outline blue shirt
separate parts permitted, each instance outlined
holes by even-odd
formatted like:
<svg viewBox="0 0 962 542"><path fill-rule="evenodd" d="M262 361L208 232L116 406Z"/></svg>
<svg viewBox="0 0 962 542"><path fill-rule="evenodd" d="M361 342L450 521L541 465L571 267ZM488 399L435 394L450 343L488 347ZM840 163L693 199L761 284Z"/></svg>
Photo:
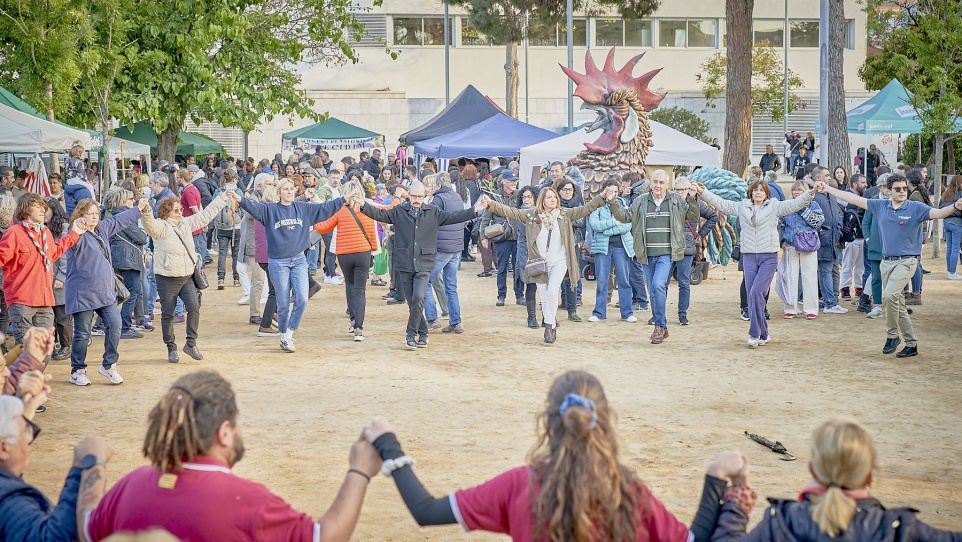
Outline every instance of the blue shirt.
<svg viewBox="0 0 962 542"><path fill-rule="evenodd" d="M875 215L875 223L878 227L882 246L882 257L911 256L917 256L921 254L922 244L922 232L923 222L929 219L930 207L920 202L907 200L897 209L893 208L891 200L871 199L867 201L869 211Z"/></svg>
<svg viewBox="0 0 962 542"><path fill-rule="evenodd" d="M168 188L170 187L165 187L161 193L155 196L155 203L153 209L153 214L156 219L157 217L157 209L161 200L167 197L175 197L175 194Z"/></svg>
<svg viewBox="0 0 962 542"><path fill-rule="evenodd" d="M281 259L290 258L308 249L311 244L309 235L314 225L333 216L344 205L344 198L340 197L325 203L317 204L305 202L293 202L289 205L265 202L259 203L243 197L239 205L264 226L267 239L268 257L272 259Z"/></svg>

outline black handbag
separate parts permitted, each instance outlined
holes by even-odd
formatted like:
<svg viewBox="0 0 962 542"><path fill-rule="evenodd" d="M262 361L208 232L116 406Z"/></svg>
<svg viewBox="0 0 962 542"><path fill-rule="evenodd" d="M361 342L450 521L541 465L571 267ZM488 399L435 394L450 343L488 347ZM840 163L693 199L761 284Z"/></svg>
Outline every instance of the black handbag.
<svg viewBox="0 0 962 542"><path fill-rule="evenodd" d="M122 278L115 271L114 276L114 282L115 292L118 304L123 304L131 295L129 291L126 287ZM94 239L108 263L112 268L112 262L104 247L100 242L98 237L94 234Z"/></svg>
<svg viewBox="0 0 962 542"><path fill-rule="evenodd" d="M192 276L193 283L196 289L201 290L205 289L209 287L209 282L204 271L203 267L198 266L198 263L191 255L190 249L180 235L174 230L175 234L184 246L188 256L194 265L194 270Z"/></svg>

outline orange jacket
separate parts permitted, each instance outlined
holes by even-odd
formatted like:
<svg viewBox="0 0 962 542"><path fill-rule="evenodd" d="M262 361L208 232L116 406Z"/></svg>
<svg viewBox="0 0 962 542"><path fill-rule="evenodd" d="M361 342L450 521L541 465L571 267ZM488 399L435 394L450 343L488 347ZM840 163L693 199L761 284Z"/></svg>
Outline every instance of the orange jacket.
<svg viewBox="0 0 962 542"><path fill-rule="evenodd" d="M376 221L359 212L355 212L367 235L367 239L352 216L349 205L345 204L330 218L315 225L315 230L321 234L330 233L336 226L338 229L335 246L335 254L352 254L367 251L376 251ZM377 206L386 209L398 205L397 199L389 206Z"/></svg>
<svg viewBox="0 0 962 542"><path fill-rule="evenodd" d="M45 269L38 249L29 237L25 226L19 223L10 226L0 239L0 264L3 268L3 290L7 305L16 303L32 307L52 307L56 305L52 289L53 275L53 263L78 241L80 235L71 230L54 243L53 234L45 226L42 231L46 234L46 246L47 258L51 265L50 269Z"/></svg>

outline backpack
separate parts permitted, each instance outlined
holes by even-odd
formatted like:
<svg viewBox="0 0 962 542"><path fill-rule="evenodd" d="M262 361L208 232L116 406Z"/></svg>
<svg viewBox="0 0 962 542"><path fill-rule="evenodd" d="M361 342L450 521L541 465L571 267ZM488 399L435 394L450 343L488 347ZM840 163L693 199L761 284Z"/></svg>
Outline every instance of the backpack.
<svg viewBox="0 0 962 542"><path fill-rule="evenodd" d="M842 222L840 242L847 243L852 242L857 239L862 237L862 230L860 221L856 210L846 208Z"/></svg>
<svg viewBox="0 0 962 542"><path fill-rule="evenodd" d="M215 228L222 230L229 230L234 228L237 217L237 203L231 198L224 207L215 217L212 221ZM219 188L214 194L214 198L219 197L222 191Z"/></svg>

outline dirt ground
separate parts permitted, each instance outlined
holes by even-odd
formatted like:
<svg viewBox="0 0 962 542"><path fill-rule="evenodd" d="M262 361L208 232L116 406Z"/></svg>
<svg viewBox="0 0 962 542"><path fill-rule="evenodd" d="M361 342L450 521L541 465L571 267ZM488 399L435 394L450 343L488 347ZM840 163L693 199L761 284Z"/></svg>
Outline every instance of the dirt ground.
<svg viewBox="0 0 962 542"><path fill-rule="evenodd" d="M669 287L669 338L661 345L650 345L649 313L639 314L638 324L621 323L613 306L605 323L562 323L555 346L544 345L541 330L526 329L524 306L495 307L496 278L476 278L481 263L465 263L459 276L464 335L432 334L429 348L409 352L402 347L407 307L385 305L380 298L387 288L368 288L367 340L356 345L348 334L343 287L327 285L310 303L294 354L281 353L276 338L256 338L256 327L247 324L248 307L236 305L240 288L204 293L199 344L206 360L168 364L159 328L143 339L122 341L119 369L127 382L113 388L96 371L103 346L95 341L88 355L93 385L82 389L68 384L70 361L50 362L54 391L47 411L36 418L44 432L33 446L25 478L51 497L59 495L75 443L88 433L102 433L117 450L108 470L111 483L145 462L141 450L148 411L177 376L200 369L215 369L231 381L238 395L247 453L234 472L264 484L297 508L317 518L328 508L346 472L349 446L375 414L390 418L407 453L417 459L417 474L434 496L477 485L523 462L535 439L535 420L553 378L569 369L584 369L598 376L619 416L620 456L682 522L690 522L696 509L706 466L717 452L739 446L753 464L752 485L761 497L795 497L808 478L809 434L820 423L837 414L856 418L869 428L878 445L880 469L871 490L887 507L914 506L924 521L941 528L962 530L962 439L960 428L959 305L962 283L947 281L944 260L925 260L924 305L915 308L914 320L921 355L904 361L882 354L884 319L871 320L853 310L846 315L821 315L814 321L781 319L781 302L772 292L771 344L751 351L745 345L748 323L738 319L739 274L734 266L712 269L707 280L692 288L691 326L677 326L677 286ZM504 540L489 534L464 534L458 526L419 528L407 512L392 482L379 476L371 483L355 534L355 540ZM745 429L783 442L799 459L790 463L746 438ZM594 300L595 282L587 282L580 315L586 319ZM757 524L766 506L762 498L750 519ZM182 346L185 326L176 326Z"/></svg>

